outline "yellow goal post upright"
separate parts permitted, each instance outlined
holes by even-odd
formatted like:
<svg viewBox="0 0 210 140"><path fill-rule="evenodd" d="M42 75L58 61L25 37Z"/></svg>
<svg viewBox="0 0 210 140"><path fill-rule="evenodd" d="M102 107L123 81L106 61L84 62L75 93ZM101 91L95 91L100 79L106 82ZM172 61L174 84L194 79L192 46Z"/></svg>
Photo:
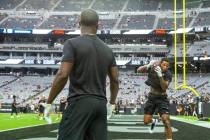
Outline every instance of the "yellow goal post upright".
<svg viewBox="0 0 210 140"><path fill-rule="evenodd" d="M186 21L185 23L186 15L186 0L182 0L183 10L182 15L183 33L183 37L182 35L183 39L183 83L179 86L178 87L177 76L177 32L176 34L177 26L177 20L176 16L177 0L174 0L174 89L176 90L183 89L187 89L191 91L196 97L199 97L200 95L195 89L187 85L186 78Z"/></svg>

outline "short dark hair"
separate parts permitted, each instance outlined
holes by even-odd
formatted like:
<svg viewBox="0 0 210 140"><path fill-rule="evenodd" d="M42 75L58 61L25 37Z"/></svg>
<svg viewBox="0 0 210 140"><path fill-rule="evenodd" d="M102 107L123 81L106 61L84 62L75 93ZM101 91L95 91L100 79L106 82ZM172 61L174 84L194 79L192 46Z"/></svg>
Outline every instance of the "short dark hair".
<svg viewBox="0 0 210 140"><path fill-rule="evenodd" d="M170 63L169 59L167 58L162 58L161 60L161 64L163 61Z"/></svg>
<svg viewBox="0 0 210 140"><path fill-rule="evenodd" d="M98 16L97 12L91 9L85 9L87 10L83 10L81 13L80 18L80 25L85 26L92 26L97 25L99 20L99 16Z"/></svg>

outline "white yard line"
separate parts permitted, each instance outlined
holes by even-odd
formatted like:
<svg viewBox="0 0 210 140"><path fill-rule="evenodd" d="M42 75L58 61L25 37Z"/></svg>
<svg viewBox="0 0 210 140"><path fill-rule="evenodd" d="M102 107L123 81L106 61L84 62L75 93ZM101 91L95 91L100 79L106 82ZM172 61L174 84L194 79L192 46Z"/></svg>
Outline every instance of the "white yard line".
<svg viewBox="0 0 210 140"><path fill-rule="evenodd" d="M20 129L33 127L37 126L50 125L46 123L46 124L33 125L31 126L19 127L17 128L4 130L0 131L0 133L3 132L14 130L16 130ZM51 123L54 124L56 123Z"/></svg>

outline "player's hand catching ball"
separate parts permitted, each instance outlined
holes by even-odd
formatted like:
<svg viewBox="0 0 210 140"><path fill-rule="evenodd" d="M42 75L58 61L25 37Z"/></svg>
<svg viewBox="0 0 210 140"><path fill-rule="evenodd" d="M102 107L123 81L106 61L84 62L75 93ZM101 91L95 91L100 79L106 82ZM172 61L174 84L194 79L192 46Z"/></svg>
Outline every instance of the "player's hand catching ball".
<svg viewBox="0 0 210 140"><path fill-rule="evenodd" d="M160 67L161 66L157 66L156 68L155 66L155 72L157 73L158 77L162 77L162 71Z"/></svg>

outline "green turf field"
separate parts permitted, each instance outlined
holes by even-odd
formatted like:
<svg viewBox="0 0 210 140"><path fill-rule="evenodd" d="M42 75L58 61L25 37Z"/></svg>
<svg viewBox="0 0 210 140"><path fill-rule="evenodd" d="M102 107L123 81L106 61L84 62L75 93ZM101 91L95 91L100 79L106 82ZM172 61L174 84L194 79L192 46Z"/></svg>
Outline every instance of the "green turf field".
<svg viewBox="0 0 210 140"><path fill-rule="evenodd" d="M180 118L192 120L198 120L198 118L193 116L177 116L175 117ZM208 121L209 123L210 121L210 117Z"/></svg>
<svg viewBox="0 0 210 140"><path fill-rule="evenodd" d="M14 118L10 118L10 114L8 113L0 113L0 131L5 130L19 128L23 127L39 125L46 124L48 123L44 120L39 120L38 115L39 114L21 114L19 118L15 117ZM191 120L198 120L197 117L187 116L175 116L178 118L182 118L188 120L188 119ZM58 121L60 120L56 121L57 115L51 115L51 116L53 123L60 122ZM210 118L209 121L210 123Z"/></svg>
<svg viewBox="0 0 210 140"><path fill-rule="evenodd" d="M43 140L56 140L59 124L56 123L51 125L41 125L44 124L48 124L44 121L39 121L36 114L24 114L19 118L15 118L11 119L9 114L0 114L0 131L2 130L28 126L39 125L39 126L27 128L8 131L4 131L0 132L0 139L3 140ZM128 140L128 139L132 140L136 139L137 140L161 140L165 139L164 132L164 127L162 122L158 122L152 134L150 132L150 125L145 126L143 122L143 115L113 115L108 121L108 140ZM174 140L208 140L205 138L209 138L209 131L210 127L209 126L210 122L197 121L195 117L177 116L170 116L174 119L171 119L171 123L173 134ZM57 116L52 114L52 119L55 120ZM179 118L176 120L173 118Z"/></svg>
<svg viewBox="0 0 210 140"><path fill-rule="evenodd" d="M38 115L39 114L22 114L18 116L20 116L19 118L15 117L14 118L10 118L10 114L6 113L0 113L0 131L5 130L11 129L24 127L31 126L39 125L43 124L47 124L48 123L44 120L39 120ZM51 115L52 121L54 123L59 121L56 121L57 115Z"/></svg>

